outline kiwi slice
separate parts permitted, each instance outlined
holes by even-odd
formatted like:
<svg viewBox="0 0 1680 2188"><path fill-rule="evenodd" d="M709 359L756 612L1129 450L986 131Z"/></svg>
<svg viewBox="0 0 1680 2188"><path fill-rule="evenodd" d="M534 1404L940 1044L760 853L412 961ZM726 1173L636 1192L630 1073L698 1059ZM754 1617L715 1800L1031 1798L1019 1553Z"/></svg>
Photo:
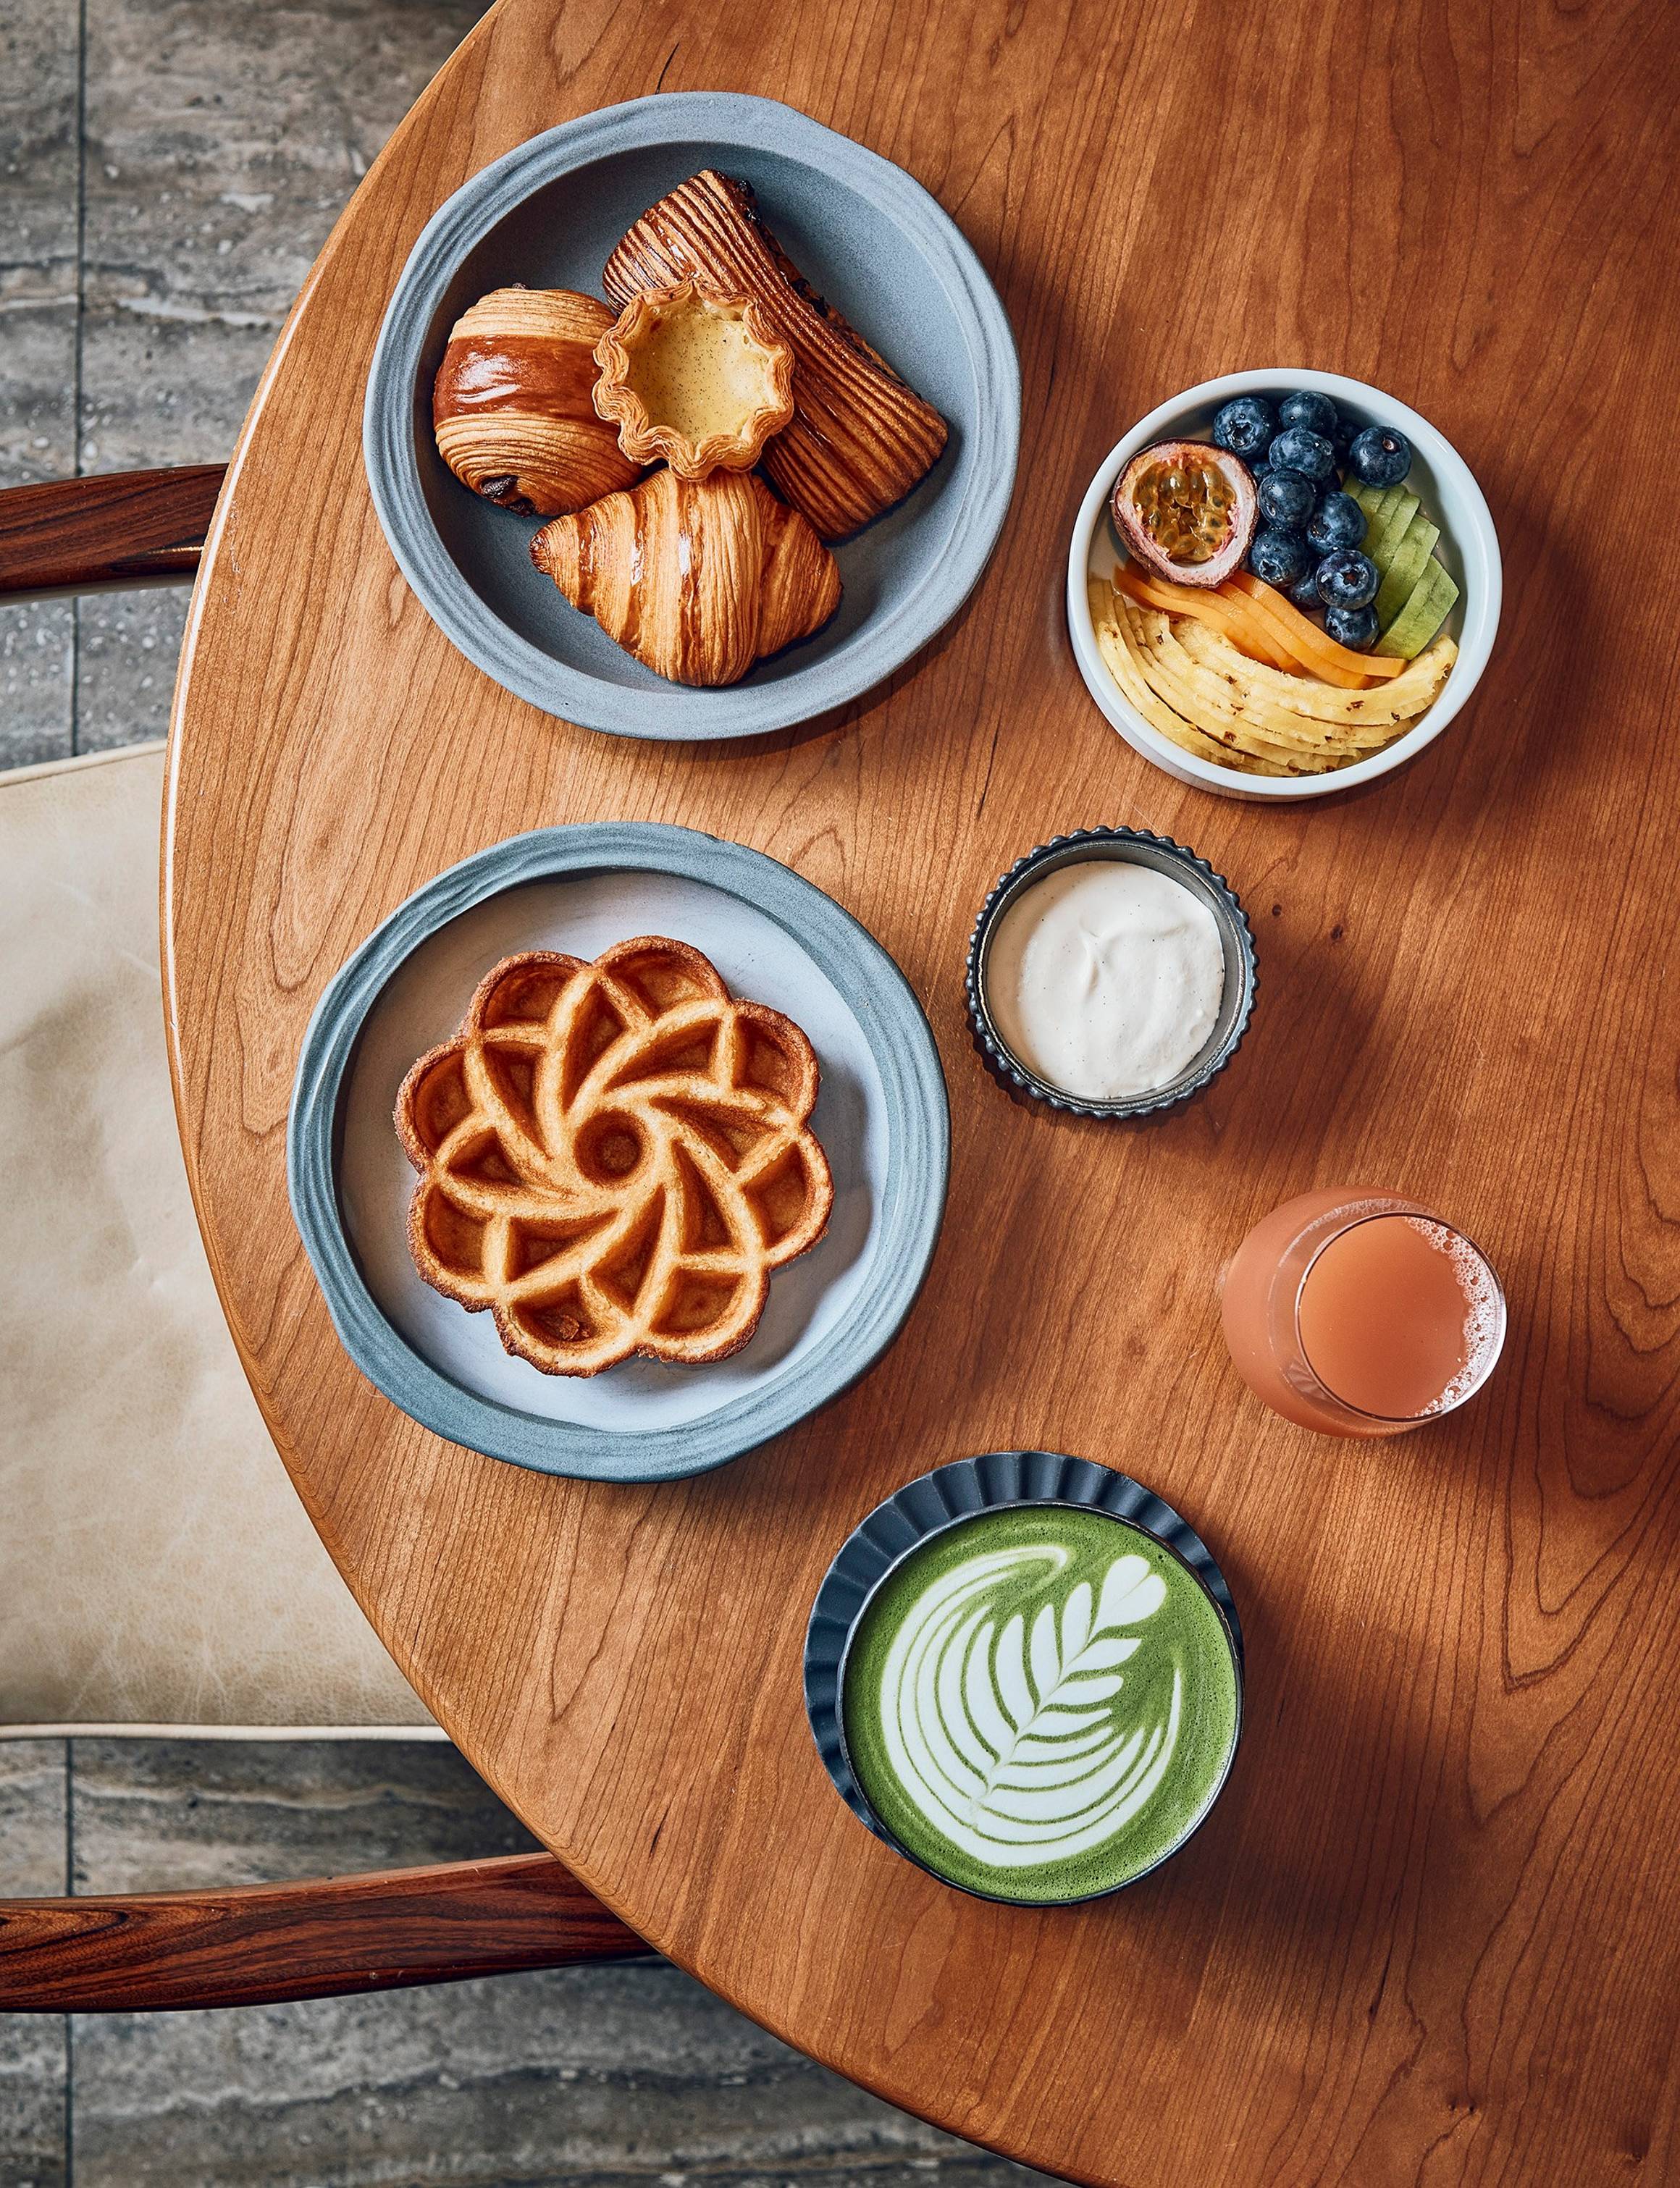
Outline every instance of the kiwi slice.
<svg viewBox="0 0 1680 2188"><path fill-rule="evenodd" d="M1402 488L1388 490L1396 497L1380 516L1368 528L1364 550L1376 566L1379 578L1384 577L1414 517L1418 515L1421 505L1418 497Z"/></svg>
<svg viewBox="0 0 1680 2188"><path fill-rule="evenodd" d="M1361 544L1361 551L1372 555L1373 543L1382 535L1388 516L1396 505L1404 489L1401 488L1383 488L1361 484L1353 496L1367 517L1366 531Z"/></svg>
<svg viewBox="0 0 1680 2188"><path fill-rule="evenodd" d="M1384 572L1374 605L1380 629L1386 629L1410 598L1440 537L1440 528L1420 511L1412 521Z"/></svg>
<svg viewBox="0 0 1680 2188"><path fill-rule="evenodd" d="M1395 619L1370 650L1378 656L1410 660L1420 653L1437 632L1458 597L1458 589L1442 564L1430 559Z"/></svg>

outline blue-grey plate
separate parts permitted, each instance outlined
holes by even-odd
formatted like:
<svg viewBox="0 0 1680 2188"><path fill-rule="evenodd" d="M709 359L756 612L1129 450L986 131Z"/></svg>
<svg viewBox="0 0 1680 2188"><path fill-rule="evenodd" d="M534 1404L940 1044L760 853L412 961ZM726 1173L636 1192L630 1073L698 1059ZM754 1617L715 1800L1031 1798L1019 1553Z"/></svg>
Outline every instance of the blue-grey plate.
<svg viewBox="0 0 1680 2188"><path fill-rule="evenodd" d="M796 1424L868 1371L894 1339L920 1290L942 1222L949 1162L949 1118L944 1079L927 1020L894 961L848 912L784 866L750 849L674 826L612 822L537 831L494 845L443 873L408 899L358 949L325 990L305 1036L293 1093L287 1148L291 1207L341 1339L356 1366L394 1403L436 1433L492 1456L572 1477L644 1482L697 1473L722 1463ZM488 1313L470 1314L422 1283L409 1256L405 1219L415 1179L396 1136L392 1114L400 1082L415 1057L454 1033L482 974L512 951L547 947L591 957L612 942L646 933L669 933L704 950L736 995L771 1004L795 1019L814 1041L823 1080L812 1124L828 1156L836 1189L829 1229L816 1248L773 1276L765 1314L749 1345L730 1359L694 1368L631 1360L591 1379L551 1378L505 1352Z"/></svg>
<svg viewBox="0 0 1680 2188"><path fill-rule="evenodd" d="M1239 1719L1244 1656L1241 1623L1226 1578L1199 1536L1170 1504L1131 1477L1100 1463L1063 1453L1034 1449L995 1451L950 1463L912 1480L875 1508L856 1527L838 1550L815 1597L808 1626L803 1666L803 1688L809 1720L825 1768L846 1805L868 1830L919 1867L926 1867L881 1824L857 1782L844 1737L842 1694L847 1651L863 1611L888 1574L926 1540L981 1510L1026 1504L1072 1504L1098 1509L1132 1524L1165 1544L1200 1580L1221 1616L1231 1641L1237 1672ZM1196 1826L1213 1810L1211 1799Z"/></svg>
<svg viewBox="0 0 1680 2188"><path fill-rule="evenodd" d="M900 168L779 102L733 93L685 93L646 98L582 117L533 139L477 174L443 205L422 233L392 294L373 362L364 411L364 455L375 505L393 554L422 605L458 649L507 689L547 711L595 729L646 738L701 740L764 733L806 720L853 700L896 670L955 616L979 578L1001 527L1013 487L1019 436L1020 372L1006 314L972 250L940 206ZM773 231L804 274L949 421L950 441L934 470L898 507L837 547L844 596L830 623L726 690L697 691L666 683L624 652L530 564L527 543L538 524L480 500L458 482L437 455L431 429L431 391L452 323L476 297L499 285L565 286L599 295L604 262L631 223L668 191L708 165L748 181Z"/></svg>

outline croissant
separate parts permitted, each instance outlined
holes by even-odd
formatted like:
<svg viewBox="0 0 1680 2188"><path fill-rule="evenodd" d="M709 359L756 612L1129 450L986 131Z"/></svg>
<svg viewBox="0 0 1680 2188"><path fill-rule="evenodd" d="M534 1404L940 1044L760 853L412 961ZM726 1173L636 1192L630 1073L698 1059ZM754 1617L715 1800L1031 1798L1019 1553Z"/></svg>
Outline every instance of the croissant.
<svg viewBox="0 0 1680 2188"><path fill-rule="evenodd" d="M616 429L594 410L595 345L614 322L614 314L595 298L567 290L529 290L516 286L493 290L474 304L454 324L433 388L433 425L438 451L454 475L479 495L521 513L549 515L572 510L631 483L640 472L619 448Z"/></svg>
<svg viewBox="0 0 1680 2188"><path fill-rule="evenodd" d="M736 683L761 657L812 633L834 612L842 586L836 561L800 514L781 503L752 473L719 471L691 482L662 468L629 492L615 492L579 513L561 516L538 533L531 544L532 558L574 606L593 614L609 635L657 673L679 683L711 686Z"/></svg>
<svg viewBox="0 0 1680 2188"><path fill-rule="evenodd" d="M679 282L687 275L759 303L772 330L794 351L794 418L764 449L764 465L777 488L828 540L852 532L906 495L937 460L948 438L945 422L803 279L761 220L752 189L709 168L683 183L642 215L617 245L604 269L607 296L622 308L640 290Z"/></svg>

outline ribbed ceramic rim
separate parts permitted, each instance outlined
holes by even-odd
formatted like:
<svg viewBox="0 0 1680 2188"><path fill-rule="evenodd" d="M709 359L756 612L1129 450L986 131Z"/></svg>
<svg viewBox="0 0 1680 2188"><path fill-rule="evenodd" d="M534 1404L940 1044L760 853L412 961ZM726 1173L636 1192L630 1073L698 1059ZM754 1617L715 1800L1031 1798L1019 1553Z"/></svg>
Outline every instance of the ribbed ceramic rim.
<svg viewBox="0 0 1680 2188"><path fill-rule="evenodd" d="M1054 1108L1083 1116L1114 1120L1143 1117L1175 1107L1199 1095L1224 1070L1240 1046L1252 1015L1260 978L1252 931L1240 900L1231 884L1199 855L1168 837L1125 827L1101 826L1054 837L1024 854L995 884L979 911L970 939L964 982L969 1023L977 1050L1000 1082ZM1149 843L1198 871L1210 886L1226 928L1234 936L1243 971L1244 993L1224 1043L1164 1089L1108 1103L1087 1102L1041 1080L1015 1057L993 1024L985 995L983 970L985 945L1004 901L1027 874L1050 858L1085 844L1105 846L1129 843Z"/></svg>
<svg viewBox="0 0 1680 2188"><path fill-rule="evenodd" d="M364 417L364 458L376 511L390 549L420 604L459 651L505 688L544 710L589 728L634 737L695 742L768 733L844 706L885 679L931 640L959 610L982 575L1008 510L1018 457L1021 376L1011 327L995 290L961 231L927 190L892 162L781 103L745 94L697 92L657 94L591 113L536 137L486 167L445 201L419 236L386 312L369 375ZM487 232L538 189L567 174L628 149L687 142L730 144L781 155L854 192L893 220L948 300L961 327L978 398L971 441L971 478L947 544L912 584L877 610L842 651L773 683L717 691L617 685L555 661L490 614L443 548L427 507L414 452L415 383L420 346L459 263Z"/></svg>
<svg viewBox="0 0 1680 2188"><path fill-rule="evenodd" d="M1502 596L1502 561L1492 516L1471 469L1448 439L1418 412L1378 388L1346 376L1304 368L1279 366L1226 375L1184 390L1157 407L1128 431L1099 467L1085 495L1070 537L1066 608L1071 640L1082 678L1098 708L1136 752L1175 779L1229 797L1258 801L1296 802L1333 795L1374 781L1414 758L1446 729L1470 697L1486 669L1497 635ZM1458 655L1440 696L1412 730L1371 758L1333 773L1309 777L1274 778L1241 775L1181 750L1166 740L1138 713L1116 685L1098 650L1086 589L1091 544L1119 471L1140 448L1171 434L1187 413L1218 406L1242 393L1276 391L1280 386L1318 392L1378 412L1411 438L1437 475L1452 477L1469 518L1449 527L1464 567L1465 596Z"/></svg>
<svg viewBox="0 0 1680 2188"><path fill-rule="evenodd" d="M297 1067L288 1126L288 1183L295 1219L340 1339L353 1364L396 1406L437 1435L492 1457L567 1477L645 1483L702 1473L765 1442L837 1396L874 1365L898 1334L923 1283L942 1221L949 1168L949 1109L942 1071L927 1020L898 966L864 927L824 893L775 860L742 845L665 824L614 822L538 830L493 844L433 878L390 915L335 974L311 1018ZM783 927L843 995L863 1030L881 1076L888 1131L887 1169L868 1276L848 1316L823 1342L763 1387L696 1420L640 1433L552 1420L476 1396L446 1377L414 1350L386 1318L369 1292L346 1236L335 1190L336 1126L345 1082L359 1033L381 992L416 949L458 916L523 883L615 869L683 875L738 897Z"/></svg>
<svg viewBox="0 0 1680 2188"><path fill-rule="evenodd" d="M832 1561L814 1601L804 1646L803 1689L809 1721L823 1766L848 1809L871 1833L924 1872L969 1897L1034 1909L1081 1904L1131 1888L1179 1852L1211 1813L1227 1784L1242 1734L1245 1649L1238 1615L1225 1577L1202 1539L1175 1508L1130 1476L1099 1463L1059 1452L1028 1449L993 1452L951 1462L912 1480L876 1507L852 1531ZM841 1706L845 1666L853 1637L873 1596L909 1555L927 1541L985 1510L1029 1506L1073 1506L1102 1511L1147 1533L1177 1558L1204 1588L1220 1617L1232 1650L1237 1686L1237 1723L1220 1779L1194 1821L1147 1869L1102 1891L1065 1900L1028 1900L982 1892L944 1875L902 1844L871 1807L850 1763Z"/></svg>

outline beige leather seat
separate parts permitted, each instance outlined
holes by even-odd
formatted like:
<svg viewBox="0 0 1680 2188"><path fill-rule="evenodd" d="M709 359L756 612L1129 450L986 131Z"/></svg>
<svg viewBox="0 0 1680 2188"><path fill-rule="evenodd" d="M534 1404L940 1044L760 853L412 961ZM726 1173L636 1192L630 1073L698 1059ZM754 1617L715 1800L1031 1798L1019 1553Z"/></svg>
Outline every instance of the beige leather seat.
<svg viewBox="0 0 1680 2188"><path fill-rule="evenodd" d="M0 775L0 1731L443 1736L381 1647L320 1545L268 1435L223 1323L196 1228L175 1131L161 1008L157 908L163 747L158 745Z"/></svg>

